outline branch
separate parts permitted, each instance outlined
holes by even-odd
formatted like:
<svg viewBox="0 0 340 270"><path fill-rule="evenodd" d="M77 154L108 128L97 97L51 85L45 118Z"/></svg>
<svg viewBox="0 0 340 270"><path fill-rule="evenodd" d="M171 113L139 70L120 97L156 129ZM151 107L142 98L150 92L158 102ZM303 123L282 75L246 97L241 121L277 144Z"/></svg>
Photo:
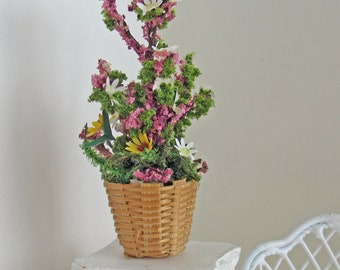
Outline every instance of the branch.
<svg viewBox="0 0 340 270"><path fill-rule="evenodd" d="M147 51L149 50L145 47L146 46L140 44L133 36L130 31L128 26L125 20L125 16L120 14L117 10L116 1L117 0L104 0L103 6L102 7L105 12L110 16L114 23L114 28L110 29L112 30L115 29L126 43L129 49L133 49L137 54L139 56L139 60L142 61L146 59L148 55Z"/></svg>

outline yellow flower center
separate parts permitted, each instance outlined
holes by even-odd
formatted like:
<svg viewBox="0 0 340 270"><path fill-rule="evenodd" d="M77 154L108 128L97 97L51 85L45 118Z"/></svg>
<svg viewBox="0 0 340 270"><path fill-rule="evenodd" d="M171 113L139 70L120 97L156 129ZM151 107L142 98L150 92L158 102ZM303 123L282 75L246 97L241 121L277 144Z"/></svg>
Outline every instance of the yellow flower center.
<svg viewBox="0 0 340 270"><path fill-rule="evenodd" d="M181 148L180 151L181 152L183 156L188 157L190 156L190 149L188 148Z"/></svg>
<svg viewBox="0 0 340 270"><path fill-rule="evenodd" d="M136 154L140 154L142 152L147 149L150 150L152 149L152 139L148 139L146 133L144 132L145 133L140 133L138 137L133 137L132 139L132 143L131 141L126 143L127 147L125 148L126 150Z"/></svg>

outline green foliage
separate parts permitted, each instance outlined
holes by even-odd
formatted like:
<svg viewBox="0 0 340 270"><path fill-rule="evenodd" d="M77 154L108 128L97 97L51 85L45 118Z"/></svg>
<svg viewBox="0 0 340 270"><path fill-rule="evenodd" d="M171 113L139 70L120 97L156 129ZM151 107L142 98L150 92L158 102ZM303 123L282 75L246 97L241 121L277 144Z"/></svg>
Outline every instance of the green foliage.
<svg viewBox="0 0 340 270"><path fill-rule="evenodd" d="M211 108L212 107L214 106L214 101L212 97L213 93L212 94L212 90L200 88L199 94L194 98L195 104L195 109L193 112L193 113L192 117L195 117L197 119L204 115L208 115L207 114ZM192 116L190 115L189 115L190 117Z"/></svg>
<svg viewBox="0 0 340 270"><path fill-rule="evenodd" d="M155 114L156 116L156 111L153 109L149 110L146 110L141 113L140 120L142 121L144 129L146 130L150 130L152 128L153 124L152 118Z"/></svg>
<svg viewBox="0 0 340 270"><path fill-rule="evenodd" d="M156 63L152 60L148 61L144 61L143 63L143 66L139 74L138 79L140 79L142 84L147 84L152 82L157 78L156 73L154 69L154 64Z"/></svg>
<svg viewBox="0 0 340 270"><path fill-rule="evenodd" d="M132 153L132 161L136 169L146 169L152 167L159 167L159 166L162 162L159 152L155 149L151 149L153 150L146 150L142 152L138 155L133 155Z"/></svg>
<svg viewBox="0 0 340 270"><path fill-rule="evenodd" d="M176 105L182 104L186 104L192 97L191 92L187 89L185 87L180 81L175 81L174 85L177 90L178 96L178 100L176 101Z"/></svg>
<svg viewBox="0 0 340 270"><path fill-rule="evenodd" d="M189 179L193 179L197 181L198 181L202 178L201 177L197 171L197 163L192 162L189 158L180 156L177 152L173 152L167 157L168 161L168 164L172 167L174 172L173 177L175 179L185 179L183 178Z"/></svg>
<svg viewBox="0 0 340 270"><path fill-rule="evenodd" d="M192 63L193 56L192 52L191 54L188 54L185 56L186 64L184 65L182 75L184 79L184 84L186 87L186 88L190 90L194 88L195 86L194 81L195 83L196 78L201 74L200 70Z"/></svg>
<svg viewBox="0 0 340 270"><path fill-rule="evenodd" d="M166 29L168 26L168 20L164 20L162 24L159 28L160 29Z"/></svg>
<svg viewBox="0 0 340 270"><path fill-rule="evenodd" d="M114 111L118 113L120 116L124 117L124 118L128 116L133 109L135 108L134 105L127 105L125 101L126 99L126 98L123 92L119 91L117 91L112 94L112 98L114 102L115 106L114 107Z"/></svg>
<svg viewBox="0 0 340 270"><path fill-rule="evenodd" d="M156 47L158 48L156 49L161 49L169 47L168 46L163 40L159 40Z"/></svg>
<svg viewBox="0 0 340 270"><path fill-rule="evenodd" d="M149 22L154 19L154 18L162 15L163 13L163 9L158 7L153 9L149 11L144 14L141 8L137 7L135 10L135 11L137 15L137 20L145 22ZM162 25L159 26L159 29L163 29L167 28L168 22L168 20L164 19ZM172 12L174 14L175 14L173 10Z"/></svg>
<svg viewBox="0 0 340 270"><path fill-rule="evenodd" d="M119 80L119 84L120 84L124 81L128 79L127 78L126 74L118 70L114 70L109 73L109 77L111 80L115 80L117 79Z"/></svg>
<svg viewBox="0 0 340 270"><path fill-rule="evenodd" d="M135 96L135 101L137 106L140 107L143 105L146 100L146 94L144 89L140 83L136 83L134 87L135 91L136 91Z"/></svg>
<svg viewBox="0 0 340 270"><path fill-rule="evenodd" d="M107 13L104 9L102 12L103 18L103 20L109 30L112 31L115 29L115 20L111 18L111 17L108 12Z"/></svg>
<svg viewBox="0 0 340 270"><path fill-rule="evenodd" d="M124 150L126 146L127 138L126 136L122 135L117 137L116 136L115 142L112 148L113 152L118 153L126 152Z"/></svg>
<svg viewBox="0 0 340 270"><path fill-rule="evenodd" d="M86 156L94 166L98 166L102 167L106 163L106 159L103 157L93 149L89 147L87 147L86 142L85 140L80 146Z"/></svg>
<svg viewBox="0 0 340 270"><path fill-rule="evenodd" d="M114 108L113 106L110 98L106 92L102 90L97 88L93 88L93 91L91 95L89 96L88 101L91 102L99 102L101 105L101 110L107 111L108 113L112 113L114 112Z"/></svg>
<svg viewBox="0 0 340 270"><path fill-rule="evenodd" d="M175 96L175 92L174 88L171 84L161 83L160 85L160 89L156 90L155 93L155 98L158 103L161 104L169 106L172 106L174 103Z"/></svg>
<svg viewBox="0 0 340 270"><path fill-rule="evenodd" d="M191 121L187 118L182 118L181 120L177 122L174 126L174 128L176 135L177 138L184 138L185 136L185 132L187 128L187 127L191 125Z"/></svg>
<svg viewBox="0 0 340 270"><path fill-rule="evenodd" d="M161 76L163 78L169 78L174 74L176 70L174 65L173 58L171 57L169 57L165 59L163 64L163 68Z"/></svg>

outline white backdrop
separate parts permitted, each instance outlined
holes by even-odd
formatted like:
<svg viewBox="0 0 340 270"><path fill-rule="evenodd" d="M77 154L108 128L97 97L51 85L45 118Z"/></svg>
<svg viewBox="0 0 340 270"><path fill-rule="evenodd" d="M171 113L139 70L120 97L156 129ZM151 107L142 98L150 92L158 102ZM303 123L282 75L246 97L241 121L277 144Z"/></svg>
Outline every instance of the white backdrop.
<svg viewBox="0 0 340 270"><path fill-rule="evenodd" d="M340 79L340 1L225 1L183 0L178 7L178 17L164 34L169 45L179 45L180 54L195 51L196 63L203 73L199 81L203 86L211 86L216 92L217 103L211 114L189 130L188 141L193 140L200 153L210 164L210 171L203 179L200 187L192 235L193 239L211 241L227 241L242 246L244 255L260 241L282 237L306 218L325 212L340 212L339 196L340 156ZM90 165L79 149L78 133L86 121L92 121L99 109L97 105L86 103L91 89L90 77L94 72L99 58L107 59L118 69L125 71L132 80L139 68L133 53L128 51L116 33L109 32L101 21L100 8L101 2L95 0L55 1L34 0L28 1L19 0L5 1L0 1L0 96L1 138L0 167L1 171L0 206L0 269L69 269L73 259L97 250L112 241L115 236L113 224L98 170Z"/></svg>

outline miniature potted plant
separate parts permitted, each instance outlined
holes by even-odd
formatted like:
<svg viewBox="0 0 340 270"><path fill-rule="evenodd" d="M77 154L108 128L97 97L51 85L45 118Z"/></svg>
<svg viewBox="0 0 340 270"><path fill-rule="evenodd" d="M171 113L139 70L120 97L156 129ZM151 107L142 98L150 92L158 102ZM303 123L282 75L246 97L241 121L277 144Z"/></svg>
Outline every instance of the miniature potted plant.
<svg viewBox="0 0 340 270"><path fill-rule="evenodd" d="M138 77L130 82L123 72L113 69L107 61L100 59L98 63L98 73L92 76L93 89L88 102L99 102L101 106L98 120L93 122L91 126L85 125L80 135L82 141L81 148L92 164L99 167L108 195L119 240L127 255L137 257L162 257L179 253L184 249L189 237L197 187L203 173L208 169L206 162L196 157L196 151L191 143L186 144L184 140L186 130L194 120L206 115L214 104L213 93L210 89L200 88L196 91L195 80L200 74L200 70L193 64L193 54L189 53L182 59L173 47L169 47L159 35L159 30L167 28L168 23L175 18L175 7L178 1L174 0L132 0L128 6L128 11L136 14L136 19L142 23L144 42L138 41L132 34L123 14L118 11L115 0L104 0L102 7L103 19L108 29L117 31L130 49L134 50L141 67Z"/></svg>

